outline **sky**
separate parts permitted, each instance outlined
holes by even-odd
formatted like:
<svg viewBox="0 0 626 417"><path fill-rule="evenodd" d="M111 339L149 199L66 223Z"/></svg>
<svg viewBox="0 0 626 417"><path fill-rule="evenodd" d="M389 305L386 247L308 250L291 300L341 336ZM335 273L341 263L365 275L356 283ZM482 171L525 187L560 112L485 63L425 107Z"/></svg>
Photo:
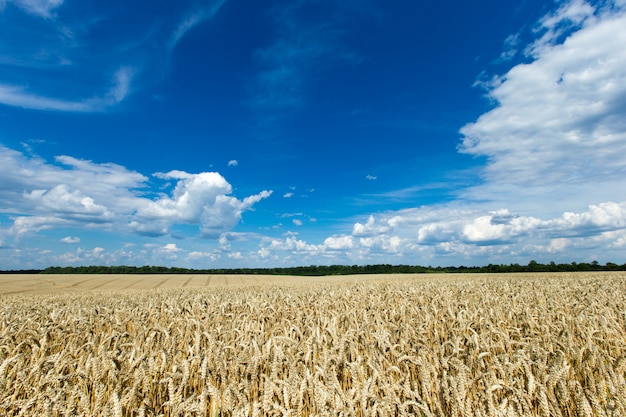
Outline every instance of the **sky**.
<svg viewBox="0 0 626 417"><path fill-rule="evenodd" d="M422 2L411 1L339 0L240 1L236 0L110 0L0 0L0 270L89 265L154 265L199 268L276 267L310 265L397 264L449 266L545 262L626 262L626 0L583 1L498 0Z"/></svg>

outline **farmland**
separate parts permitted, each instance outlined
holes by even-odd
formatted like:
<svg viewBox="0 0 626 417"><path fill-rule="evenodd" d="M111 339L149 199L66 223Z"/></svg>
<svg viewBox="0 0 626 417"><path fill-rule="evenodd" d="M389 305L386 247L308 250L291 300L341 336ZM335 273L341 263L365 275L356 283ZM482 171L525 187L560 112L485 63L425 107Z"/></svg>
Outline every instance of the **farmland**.
<svg viewBox="0 0 626 417"><path fill-rule="evenodd" d="M626 411L626 272L486 275L482 274L384 275L325 277L206 275L0 275L0 415L164 416L331 415L360 416L624 416Z"/></svg>

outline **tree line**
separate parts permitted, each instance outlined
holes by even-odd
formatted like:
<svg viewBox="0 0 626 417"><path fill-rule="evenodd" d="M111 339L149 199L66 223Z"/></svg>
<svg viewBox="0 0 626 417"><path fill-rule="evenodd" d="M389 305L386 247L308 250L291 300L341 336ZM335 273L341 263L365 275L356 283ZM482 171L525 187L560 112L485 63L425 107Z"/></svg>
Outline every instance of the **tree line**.
<svg viewBox="0 0 626 417"><path fill-rule="evenodd" d="M426 266L378 264L374 265L318 265L272 268L241 268L219 269L193 269L177 267L153 266L148 265L140 266L53 266L40 270L0 271L0 273L17 273L68 274L231 274L316 276L362 274L428 273L507 273L530 272L566 272L589 271L626 271L626 264L620 265L609 262L603 265L595 261L588 263L558 263L552 262L544 264L531 260L527 265L513 264L489 264L485 266Z"/></svg>

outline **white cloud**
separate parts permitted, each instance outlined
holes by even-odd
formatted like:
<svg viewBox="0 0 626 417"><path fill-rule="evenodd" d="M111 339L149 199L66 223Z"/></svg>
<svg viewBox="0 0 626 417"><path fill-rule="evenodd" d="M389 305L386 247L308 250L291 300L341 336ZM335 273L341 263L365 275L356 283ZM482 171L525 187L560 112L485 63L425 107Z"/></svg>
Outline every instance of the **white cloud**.
<svg viewBox="0 0 626 417"><path fill-rule="evenodd" d="M366 175L366 179L371 180L377 180L377 176L370 175Z"/></svg>
<svg viewBox="0 0 626 417"><path fill-rule="evenodd" d="M238 166L238 161L236 160L232 160L228 161L228 166L230 167L234 167Z"/></svg>
<svg viewBox="0 0 626 417"><path fill-rule="evenodd" d="M154 201L142 200L131 227L140 232L158 234L168 229L170 225L176 223L199 224L203 235L210 237L217 237L222 233L228 231L240 221L243 211L250 209L254 204L271 195L272 191L265 191L245 198L241 201L229 195L232 191L231 185L219 174L215 172L205 172L197 174L190 174L180 171L172 171L168 173L158 173L158 177L164 179L178 179L177 184L173 191L171 196L164 196ZM151 224L156 225L154 229L149 228ZM157 219L157 223L151 222Z"/></svg>
<svg viewBox="0 0 626 417"><path fill-rule="evenodd" d="M187 259L194 261L199 260L204 260L215 261L219 259L221 257L219 253L192 251L194 252L190 252L187 256Z"/></svg>
<svg viewBox="0 0 626 417"><path fill-rule="evenodd" d="M369 236L373 234L377 234L384 233L388 230L388 226L379 226L375 225L375 220L374 216L370 215L366 223L364 224L358 223L358 222L354 224L352 234L354 236Z"/></svg>
<svg viewBox="0 0 626 417"><path fill-rule="evenodd" d="M106 222L112 219L113 214L100 204L95 203L94 199L85 195L79 190L71 190L67 184L59 184L48 190L42 189L37 189L24 194L24 199L32 201L35 205L35 210L39 212L49 212L56 213L68 220L78 220L94 222Z"/></svg>
<svg viewBox="0 0 626 417"><path fill-rule="evenodd" d="M336 250L347 249L351 249L354 244L352 236L333 236L325 239L324 246L329 249Z"/></svg>
<svg viewBox="0 0 626 417"><path fill-rule="evenodd" d="M258 256L262 259L266 259L273 255L269 249L270 248L262 247L257 252Z"/></svg>
<svg viewBox="0 0 626 417"><path fill-rule="evenodd" d="M461 209L447 206L425 207L371 215L365 223L355 222L351 235L333 235L324 239L322 244L316 245L290 235L283 240L273 239L261 243L259 255L267 259L285 259L286 253L295 253L315 263L330 259L334 262L389 262L390 255L409 263L428 264L435 258L438 263L463 264L469 261L480 264L494 262L510 263L515 262L525 263L532 259L544 259L548 256L567 262L583 259L579 254L591 247L606 248L604 253L610 261L612 256L620 255L626 243L626 203L607 202L596 205L590 205L586 210L574 213L566 212L555 218L541 218L521 215L507 210L485 211L480 205Z"/></svg>
<svg viewBox="0 0 626 417"><path fill-rule="evenodd" d="M258 194L244 198L242 206L242 209L246 210L251 208L252 206L263 199L270 197L273 192L271 191L264 190Z"/></svg>
<svg viewBox="0 0 626 417"><path fill-rule="evenodd" d="M243 212L252 208L255 204L271 195L271 191L264 191L240 200L231 195L232 187L220 174L208 172L192 174L181 171L154 174L156 178L176 181L170 196L164 194L152 199L144 197L140 191L147 188L147 177L112 163L100 164L67 156L59 156L55 160L64 166L53 165L35 157L29 158L16 151L0 146L0 175L3 179L3 185L0 191L0 212L11 213L13 223L9 230L11 234L17 236L61 226L73 226L125 230L130 229L142 234L153 235L166 235L174 224L197 224L204 236L216 237L232 228L240 221Z"/></svg>
<svg viewBox="0 0 626 417"><path fill-rule="evenodd" d="M186 16L178 25L171 36L167 44L167 48L170 50L174 49L179 42L190 30L209 19L214 17L226 1L227 0L216 0L211 6L201 9L195 11Z"/></svg>
<svg viewBox="0 0 626 417"><path fill-rule="evenodd" d="M608 230L620 230L626 228L626 202L619 203L607 202L597 205L590 205L586 211L576 213L566 212L559 217L543 219L511 213L507 210L501 210L482 214L477 209L455 212L454 216L446 217L450 212L444 208L440 209L440 218L426 222L417 228L417 242L423 245L430 245L447 241L456 241L481 244L485 242L500 243L506 243L512 240L523 242L527 236L541 240L557 239L564 236L571 236L578 237L590 235L599 235ZM420 219L419 209L414 212L406 212L404 216L413 216Z"/></svg>
<svg viewBox="0 0 626 417"><path fill-rule="evenodd" d="M607 202L597 205L590 205L588 211L579 213L566 212L559 218L550 221L546 224L553 228L558 229L567 230L571 233L580 234L594 233L607 229L612 230L626 228L626 202L619 203L611 202Z"/></svg>
<svg viewBox="0 0 626 417"><path fill-rule="evenodd" d="M29 158L18 152L0 145L0 175L3 179L3 186L0 190L0 210L11 213L50 218L97 221L98 216L109 216L111 212L134 210L136 199L134 190L145 186L146 177L115 164L99 164L66 156L57 156L56 161L64 166L52 165L36 157ZM101 219L110 221L109 217Z"/></svg>
<svg viewBox="0 0 626 417"><path fill-rule="evenodd" d="M162 251L167 252L173 253L176 252L180 252L181 250L182 249L178 248L176 244L172 243L168 243L161 248Z"/></svg>
<svg viewBox="0 0 626 417"><path fill-rule="evenodd" d="M292 221L294 225L298 226L302 226L303 224L302 220L298 219L293 219Z"/></svg>
<svg viewBox="0 0 626 417"><path fill-rule="evenodd" d="M18 7L31 14L45 18L49 18L53 17L53 10L57 8L63 4L63 0L9 0L7 1L14 4ZM3 2L0 2L0 11L2 10Z"/></svg>
<svg viewBox="0 0 626 417"><path fill-rule="evenodd" d="M276 239L272 239L269 244L269 246L264 247L271 252L278 251L288 251L305 253L310 254L317 254L323 251L323 245L318 245L308 244L306 241L299 239L292 235L293 236L287 236L284 240Z"/></svg>
<svg viewBox="0 0 626 417"><path fill-rule="evenodd" d="M79 237L69 236L65 237L60 240L61 243L72 244L80 243L80 241L81 241Z"/></svg>
<svg viewBox="0 0 626 417"><path fill-rule="evenodd" d="M569 209L579 210L591 203L612 200L616 189L626 189L626 159L617 156L626 154L626 64L626 13L620 8L604 11L596 17L588 4L575 0L563 4L557 13L543 20L542 25L547 32L532 46L534 61L515 66L488 88L488 95L496 104L495 108L461 129L463 140L460 151L468 154L488 157L483 174L484 183L461 194L463 199L488 201L499 205L508 204L540 212L547 209L546 204L538 205L536 201L550 201L555 213ZM564 27L559 22L570 22L582 28L568 35L562 43L556 43Z"/></svg>
<svg viewBox="0 0 626 417"><path fill-rule="evenodd" d="M569 243L569 239L565 238L558 238L550 240L549 247L548 251L552 253L564 251L567 247Z"/></svg>
<svg viewBox="0 0 626 417"><path fill-rule="evenodd" d="M39 95L28 92L25 88L17 85L9 85L0 83L0 104L28 109L50 111L73 112L86 113L103 111L122 102L126 98L129 93L134 71L132 68L125 67L118 70L114 75L112 85L105 95L75 101L53 98Z"/></svg>
<svg viewBox="0 0 626 417"><path fill-rule="evenodd" d="M384 239L382 243L382 247L384 251L395 253L399 251L404 240L397 236L392 236L387 239Z"/></svg>
<svg viewBox="0 0 626 417"><path fill-rule="evenodd" d="M519 34L514 34L507 37L504 41L504 50L497 61L502 62L508 61L512 59L518 52L517 48L518 48L520 42L520 38Z"/></svg>
<svg viewBox="0 0 626 417"><path fill-rule="evenodd" d="M164 179L174 179L179 181L173 191L171 196L164 196L153 202L145 202L138 213L139 216L148 219L166 219L170 218L186 222L198 222L206 209L220 203L219 198L232 192L232 187L221 175L215 172L208 172L197 174L190 174L179 171L174 171L167 173L159 173L158 177ZM221 203L228 204L227 200Z"/></svg>
<svg viewBox="0 0 626 417"><path fill-rule="evenodd" d="M595 9L588 3L584 0L570 0L562 3L560 7L553 13L548 14L541 19L536 30L545 33L539 39L529 46L527 53L534 56L540 55L543 49L552 46L563 35L569 31L581 26L587 20L593 16Z"/></svg>
<svg viewBox="0 0 626 417"><path fill-rule="evenodd" d="M292 217L303 216L304 214L300 212L296 212L298 213L284 213L280 216L283 218L288 218Z"/></svg>
<svg viewBox="0 0 626 417"><path fill-rule="evenodd" d="M78 248L75 252L67 252L56 257L57 262L63 264L106 264L111 255L103 247L96 247L90 250L86 250L82 248Z"/></svg>
<svg viewBox="0 0 626 417"><path fill-rule="evenodd" d="M282 196L285 198L290 198L294 196L294 193L290 192L286 193Z"/></svg>
<svg viewBox="0 0 626 417"><path fill-rule="evenodd" d="M12 217L13 223L8 230L9 234L19 237L27 233L37 232L50 229L54 227L59 227L69 225L70 222L55 216L21 216L17 217Z"/></svg>
<svg viewBox="0 0 626 417"><path fill-rule="evenodd" d="M484 241L502 239L504 235L505 224L496 224L492 223L492 216L482 216L477 218L471 223L466 225L463 229L463 236L467 238L470 241Z"/></svg>

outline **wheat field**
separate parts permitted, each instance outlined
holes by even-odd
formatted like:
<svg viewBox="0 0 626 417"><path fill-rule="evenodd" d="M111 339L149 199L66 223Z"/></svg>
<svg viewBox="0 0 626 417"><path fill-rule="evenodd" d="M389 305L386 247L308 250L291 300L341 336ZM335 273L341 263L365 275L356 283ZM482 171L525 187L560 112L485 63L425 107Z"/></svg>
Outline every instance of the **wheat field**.
<svg viewBox="0 0 626 417"><path fill-rule="evenodd" d="M626 416L626 273L605 273L484 275L404 275L307 278L287 277L231 277L230 281L208 276L167 277L116 276L48 277L50 289L33 287L32 277L3 277L0 299L0 416L530 416Z"/></svg>

